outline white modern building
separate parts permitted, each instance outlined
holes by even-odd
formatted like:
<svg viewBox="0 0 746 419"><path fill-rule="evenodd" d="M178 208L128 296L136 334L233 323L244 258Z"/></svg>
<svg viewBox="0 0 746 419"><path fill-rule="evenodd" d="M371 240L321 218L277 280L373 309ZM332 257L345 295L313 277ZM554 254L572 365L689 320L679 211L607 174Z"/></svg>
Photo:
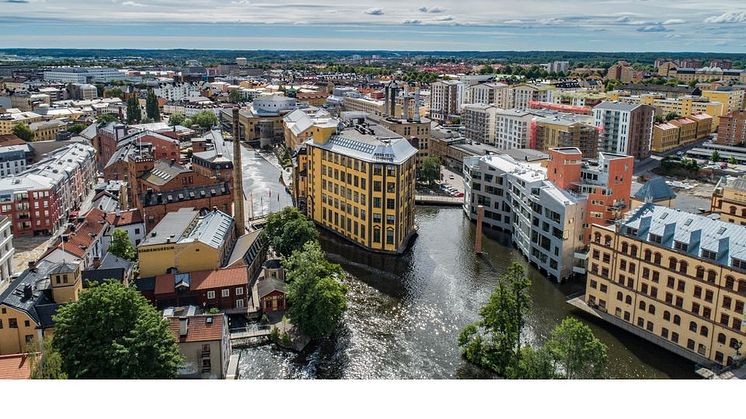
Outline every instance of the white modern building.
<svg viewBox="0 0 746 419"><path fill-rule="evenodd" d="M498 109L493 105L481 103L476 103L472 104L467 104L463 105L461 115L461 121L464 127L464 137L469 140L487 144L494 145L496 132L495 125L495 115Z"/></svg>
<svg viewBox="0 0 746 419"><path fill-rule="evenodd" d="M655 110L654 106L638 104L630 104L605 101L593 108L594 125L600 130L599 141L599 151L630 155L638 159L649 158Z"/></svg>
<svg viewBox="0 0 746 419"><path fill-rule="evenodd" d="M507 84L499 83L485 83L469 86L466 90L465 103L472 104L492 104L500 108L510 108L512 91Z"/></svg>
<svg viewBox="0 0 746 419"><path fill-rule="evenodd" d="M13 244L13 236L11 233L11 219L4 215L0 215L0 291L4 290L7 286L13 273L12 259L14 255L15 251Z"/></svg>
<svg viewBox="0 0 746 419"><path fill-rule="evenodd" d="M192 83L179 83L175 84L171 83L172 84L165 84L153 89L154 94L159 97L166 99L169 102L179 102L187 100L191 98L201 97L201 87Z"/></svg>
<svg viewBox="0 0 746 419"><path fill-rule="evenodd" d="M530 112L526 110L514 109L496 109L494 113L495 117L494 125L495 129L494 142L495 146L501 149L527 148L529 135L529 127L534 115Z"/></svg>
<svg viewBox="0 0 746 419"><path fill-rule="evenodd" d="M450 80L438 81L431 85L430 106L430 111L431 119L441 122L448 120L449 117L459 114L465 98L466 84L460 81Z"/></svg>
<svg viewBox="0 0 746 419"><path fill-rule="evenodd" d="M28 143L20 145L0 146L0 177L19 174L27 169L27 161L31 158L33 151Z"/></svg>
<svg viewBox="0 0 746 419"><path fill-rule="evenodd" d="M539 164L520 162L505 154L491 155L464 158L465 203L463 208L471 220L476 220L478 206L484 206L484 226L489 229L511 233L512 242L530 262L549 277L559 282L571 276L575 259L575 252L583 251L583 230L587 198L559 188L547 180L546 169Z"/></svg>
<svg viewBox="0 0 746 419"><path fill-rule="evenodd" d="M44 71L43 76L45 81L54 81L68 83L79 83L83 84L100 82L104 83L113 81L124 80L126 76L125 73L113 68L103 67L61 67Z"/></svg>

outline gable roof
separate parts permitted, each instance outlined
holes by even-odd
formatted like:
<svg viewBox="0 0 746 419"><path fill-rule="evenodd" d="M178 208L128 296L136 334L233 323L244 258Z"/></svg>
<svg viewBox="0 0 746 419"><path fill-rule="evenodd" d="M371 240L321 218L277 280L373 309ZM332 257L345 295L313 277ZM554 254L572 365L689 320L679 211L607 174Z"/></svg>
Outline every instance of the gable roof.
<svg viewBox="0 0 746 419"><path fill-rule="evenodd" d="M180 317L169 317L171 331L179 343L194 342L219 341L223 338L224 315L220 314L218 315L199 315L184 317L187 321L187 334L183 336L180 333Z"/></svg>
<svg viewBox="0 0 746 419"><path fill-rule="evenodd" d="M116 227L120 226L124 226L143 223L143 219L140 210L136 208L125 211L110 212L106 215L106 221L111 225Z"/></svg>
<svg viewBox="0 0 746 419"><path fill-rule="evenodd" d="M104 212L97 208L92 208L85 216L83 222L77 225L72 233L68 234L68 242L63 243L62 238L58 239L57 244L51 250L55 248L64 249L64 252L69 253L79 258L83 258L87 249L91 247L96 238L100 236L107 226Z"/></svg>
<svg viewBox="0 0 746 419"><path fill-rule="evenodd" d="M257 290L260 299L266 296L275 291L278 291L284 293L286 292L286 285L284 282L274 278L266 278L257 282Z"/></svg>
<svg viewBox="0 0 746 419"><path fill-rule="evenodd" d="M155 294L158 295L175 293L176 283L188 284L189 289L192 291L215 290L214 289L248 285L248 273L246 267L236 267L205 271L199 271L188 273L170 273L156 276L155 281Z"/></svg>

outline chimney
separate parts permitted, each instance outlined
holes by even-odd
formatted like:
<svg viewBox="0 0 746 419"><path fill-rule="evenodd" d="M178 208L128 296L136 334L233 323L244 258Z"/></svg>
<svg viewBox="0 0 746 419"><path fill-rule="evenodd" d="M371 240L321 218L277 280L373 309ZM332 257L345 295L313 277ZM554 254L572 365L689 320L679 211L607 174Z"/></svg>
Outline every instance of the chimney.
<svg viewBox="0 0 746 419"><path fill-rule="evenodd" d="M420 110L419 106L420 98L420 91L419 82L416 86L414 98L413 120L418 123L421 121L420 116Z"/></svg>
<svg viewBox="0 0 746 419"><path fill-rule="evenodd" d="M33 295L33 291L32 286L31 284L25 284L23 290L23 298L26 299L31 299Z"/></svg>
<svg viewBox="0 0 746 419"><path fill-rule="evenodd" d="M28 262L28 269L33 272L35 272L36 268L36 261L34 260L32 260Z"/></svg>
<svg viewBox="0 0 746 419"><path fill-rule="evenodd" d="M409 95L408 84L404 84L403 93L402 114L401 118L405 120L408 119L409 103Z"/></svg>
<svg viewBox="0 0 746 419"><path fill-rule="evenodd" d="M244 213L244 202L242 178L242 167L241 158L239 108L234 106L232 115L233 119L233 187L234 209L233 215L236 223L237 235L242 237L246 231Z"/></svg>
<svg viewBox="0 0 746 419"><path fill-rule="evenodd" d="M184 317L180 317L182 318L179 318L179 333L180 337L183 337L187 335L188 331L188 318Z"/></svg>

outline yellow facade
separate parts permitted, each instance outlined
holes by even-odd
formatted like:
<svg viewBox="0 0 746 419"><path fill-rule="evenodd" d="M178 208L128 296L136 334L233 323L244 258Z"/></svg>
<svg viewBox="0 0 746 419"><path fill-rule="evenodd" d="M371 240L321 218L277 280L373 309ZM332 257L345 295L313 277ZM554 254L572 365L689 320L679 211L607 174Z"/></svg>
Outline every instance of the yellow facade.
<svg viewBox="0 0 746 419"><path fill-rule="evenodd" d="M23 117L17 115L12 117L8 114L4 115L0 115L0 135L11 134L13 129L15 125L22 123L28 125L32 123L42 121L42 116L37 114L32 114L31 116Z"/></svg>
<svg viewBox="0 0 746 419"><path fill-rule="evenodd" d="M684 96L677 98L667 98L658 94L647 94L636 96L632 96L623 91L609 92L616 99L611 99L622 103L633 104L647 104L655 107L656 111L656 115L664 116L670 113L674 113L683 117L688 117L695 114L707 114L712 116L712 129L715 129L719 123L719 117L724 115L726 109L722 103L711 101L707 98L694 96Z"/></svg>
<svg viewBox="0 0 746 419"><path fill-rule="evenodd" d="M143 245L138 246L138 251L140 271L140 277L150 277L165 274L174 268L179 272L190 272L212 270L220 267L224 257L220 248L216 249L201 242L196 241L192 242L163 244Z"/></svg>
<svg viewBox="0 0 746 419"><path fill-rule="evenodd" d="M734 182L727 179L722 179L713 192L711 200L711 212L719 214L721 220L740 225L746 225L746 190L733 184Z"/></svg>
<svg viewBox="0 0 746 419"><path fill-rule="evenodd" d="M35 351L39 349L38 343L40 340L40 331L39 326L27 313L4 304L0 304L0 323L2 326L0 329L0 355L15 354L30 351Z"/></svg>
<svg viewBox="0 0 746 419"><path fill-rule="evenodd" d="M737 111L742 108L744 101L744 90L728 90L730 91L708 90L702 91L702 97L706 97L712 102L717 102L723 104L722 113L716 116L723 116L731 112Z"/></svg>
<svg viewBox="0 0 746 419"><path fill-rule="evenodd" d="M746 341L746 329L741 324L746 293L746 275L731 268L723 266L647 241L616 233L613 229L594 225L591 233L593 238L589 252L589 267L585 299L588 304L637 328L661 338L674 345L721 365L727 365L735 356L736 350L732 345L740 341Z"/></svg>
<svg viewBox="0 0 746 419"><path fill-rule="evenodd" d="M679 127L668 123L662 124L654 124L651 145L651 151L659 153L664 152L679 147Z"/></svg>
<svg viewBox="0 0 746 419"><path fill-rule="evenodd" d="M77 301L83 288L80 269L80 265L76 265L76 270L67 272L56 271L50 275L50 283L52 291L53 300L58 304L62 304L70 302Z"/></svg>
<svg viewBox="0 0 746 419"><path fill-rule="evenodd" d="M369 250L391 253L401 253L414 233L415 154L399 164L376 163L320 148L328 139L321 136L317 140L307 142L308 150L307 174L308 178L307 201L307 214L318 224Z"/></svg>

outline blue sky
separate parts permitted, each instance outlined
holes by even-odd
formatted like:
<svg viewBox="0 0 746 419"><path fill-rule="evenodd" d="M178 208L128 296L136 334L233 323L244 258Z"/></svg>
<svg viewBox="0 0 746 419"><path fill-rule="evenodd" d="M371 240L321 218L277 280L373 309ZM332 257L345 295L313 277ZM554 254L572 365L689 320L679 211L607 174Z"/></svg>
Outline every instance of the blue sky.
<svg viewBox="0 0 746 419"><path fill-rule="evenodd" d="M381 49L404 50L526 50L743 52L746 35L746 1L638 0L565 1L555 0L445 0L434 3L393 0L344 1L262 0L0 0L0 45L8 47L263 49Z"/></svg>

